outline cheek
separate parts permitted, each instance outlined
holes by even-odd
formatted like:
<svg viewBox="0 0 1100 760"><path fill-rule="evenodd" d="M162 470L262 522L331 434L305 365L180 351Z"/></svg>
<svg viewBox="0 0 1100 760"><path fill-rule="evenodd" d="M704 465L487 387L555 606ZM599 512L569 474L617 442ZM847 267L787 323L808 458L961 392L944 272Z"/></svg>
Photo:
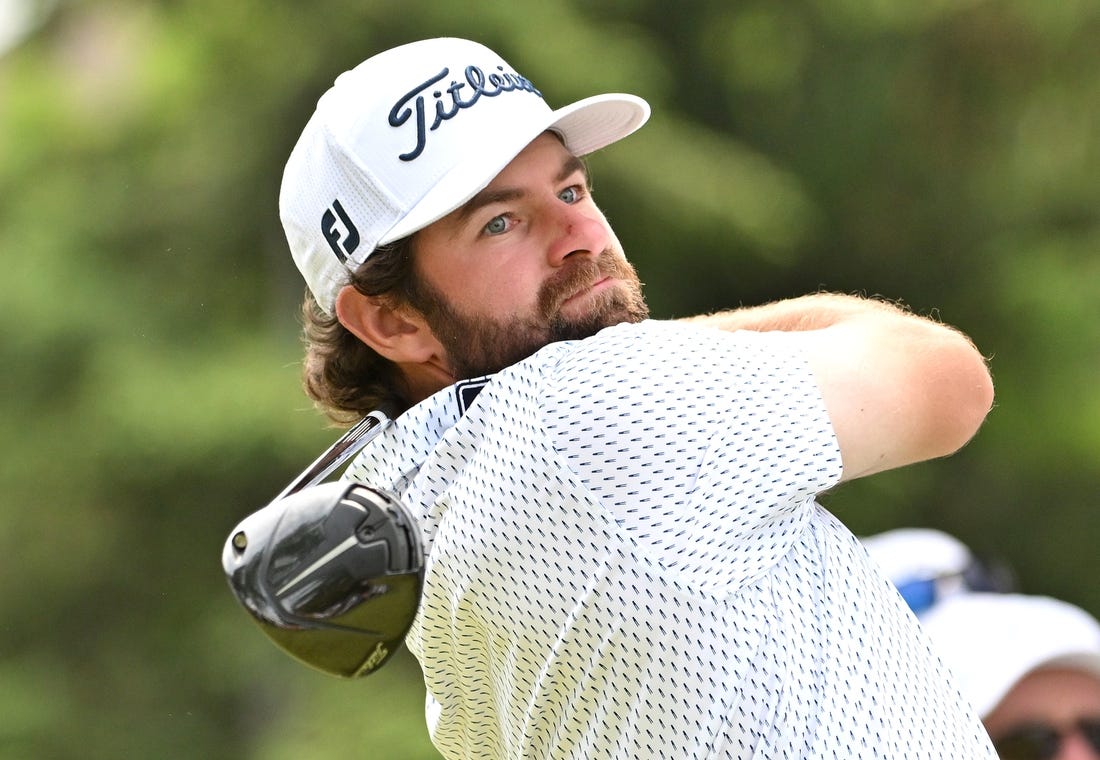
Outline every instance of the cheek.
<svg viewBox="0 0 1100 760"><path fill-rule="evenodd" d="M442 291L448 294L452 304L465 314L473 316L503 318L507 316L526 313L534 308L540 283L536 273L519 267L499 265L485 268L478 271L457 271L450 273L442 284Z"/></svg>
<svg viewBox="0 0 1100 760"><path fill-rule="evenodd" d="M528 314L535 308L542 280L531 271L518 269L506 270L502 269L490 274L482 285L480 296L474 306L489 314L499 317Z"/></svg>
<svg viewBox="0 0 1100 760"><path fill-rule="evenodd" d="M513 235L498 245L487 244L468 248L457 245L451 240L425 237L418 252L418 271L436 291L448 299L451 305L462 313L472 316L504 317L528 313L535 307L538 291L549 274L538 241Z"/></svg>
<svg viewBox="0 0 1100 760"><path fill-rule="evenodd" d="M463 283L462 291L451 290L474 313L502 316L527 311L536 303L538 291L548 273L537 265L538 259L527 250L516 249L499 252L500 255L484 257L485 266L454 273L455 278Z"/></svg>

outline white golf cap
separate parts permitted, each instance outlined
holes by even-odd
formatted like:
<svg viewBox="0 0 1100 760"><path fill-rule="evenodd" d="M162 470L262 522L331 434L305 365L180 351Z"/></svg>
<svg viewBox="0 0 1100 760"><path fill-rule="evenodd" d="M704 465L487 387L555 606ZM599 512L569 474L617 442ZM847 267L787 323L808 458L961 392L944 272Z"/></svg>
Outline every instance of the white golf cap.
<svg viewBox="0 0 1100 760"><path fill-rule="evenodd" d="M440 38L414 42L382 52L341 75L319 101L285 167L280 193L280 215L295 262L320 306L331 314L337 292L376 247L403 238L456 210L491 182L529 143L546 130L556 131L573 154L584 156L632 133L648 120L649 106L643 99L627 94L606 94L587 98L557 110L551 109L533 84L487 47L466 39Z"/></svg>
<svg viewBox="0 0 1100 760"><path fill-rule="evenodd" d="M969 548L957 538L938 530L925 528L898 528L861 539L869 554L897 589L912 611L919 617L935 604L952 595L975 590L993 590L994 579L987 575L986 568L976 560Z"/></svg>
<svg viewBox="0 0 1100 760"><path fill-rule="evenodd" d="M973 559L969 548L955 537L938 530L926 528L899 528L862 538L861 541L886 575L896 586L910 581L962 573Z"/></svg>
<svg viewBox="0 0 1100 760"><path fill-rule="evenodd" d="M958 685L984 719L1024 676L1041 667L1064 666L1092 673L1100 680L1100 624L1093 616L1076 606L1050 597L999 593L971 593L951 597L933 606L920 620L936 650L957 679Z"/></svg>

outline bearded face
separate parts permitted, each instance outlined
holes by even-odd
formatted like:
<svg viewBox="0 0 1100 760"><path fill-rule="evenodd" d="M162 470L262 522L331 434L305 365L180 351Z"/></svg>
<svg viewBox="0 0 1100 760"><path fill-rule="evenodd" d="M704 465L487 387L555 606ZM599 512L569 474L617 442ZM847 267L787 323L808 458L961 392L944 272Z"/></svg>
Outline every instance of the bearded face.
<svg viewBox="0 0 1100 760"><path fill-rule="evenodd" d="M639 322L649 316L637 273L622 254L609 248L596 257L587 257L565 265L539 289L534 310L529 314L503 317L466 313L450 303L446 296L422 281L412 305L420 311L445 349L456 379L466 379L491 374L520 361L553 342L586 338L609 326L624 322Z"/></svg>

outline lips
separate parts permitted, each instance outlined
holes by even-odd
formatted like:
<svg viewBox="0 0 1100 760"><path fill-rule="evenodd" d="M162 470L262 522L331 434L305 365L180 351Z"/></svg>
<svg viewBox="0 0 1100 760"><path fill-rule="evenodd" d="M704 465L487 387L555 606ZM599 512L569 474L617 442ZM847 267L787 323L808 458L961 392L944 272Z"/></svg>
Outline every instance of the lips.
<svg viewBox="0 0 1100 760"><path fill-rule="evenodd" d="M579 299L608 277L596 261L591 260L577 263L568 268L558 272L552 279L545 283L539 294L540 309L545 317L549 318L558 312L569 303Z"/></svg>
<svg viewBox="0 0 1100 760"><path fill-rule="evenodd" d="M543 285L538 294L539 315L546 320L561 318L561 310L569 308L570 304L582 302L585 296L592 296L595 301L617 300L616 293L637 301L644 306L640 293L634 294L635 285L640 285L633 269L620 254L608 247L597 256L571 257L569 262Z"/></svg>
<svg viewBox="0 0 1100 760"><path fill-rule="evenodd" d="M577 291L562 302L562 307L570 303L599 288L612 280L610 276L603 276Z"/></svg>

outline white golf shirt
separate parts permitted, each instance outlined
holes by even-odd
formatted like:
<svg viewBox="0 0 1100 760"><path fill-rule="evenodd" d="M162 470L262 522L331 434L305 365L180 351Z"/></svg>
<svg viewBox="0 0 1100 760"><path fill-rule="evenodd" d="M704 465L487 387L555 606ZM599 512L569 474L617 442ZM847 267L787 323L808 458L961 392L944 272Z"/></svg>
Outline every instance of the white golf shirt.
<svg viewBox="0 0 1100 760"><path fill-rule="evenodd" d="M815 495L839 482L841 456L814 378L787 333L724 332L670 321L610 327L589 340L554 344L489 379L466 409L470 386L449 387L405 413L357 457L345 476L394 491L418 516L425 552L425 586L419 614L406 642L426 673L428 730L447 758L660 758L996 758L980 724L933 653L902 601L851 533L815 502Z"/></svg>

